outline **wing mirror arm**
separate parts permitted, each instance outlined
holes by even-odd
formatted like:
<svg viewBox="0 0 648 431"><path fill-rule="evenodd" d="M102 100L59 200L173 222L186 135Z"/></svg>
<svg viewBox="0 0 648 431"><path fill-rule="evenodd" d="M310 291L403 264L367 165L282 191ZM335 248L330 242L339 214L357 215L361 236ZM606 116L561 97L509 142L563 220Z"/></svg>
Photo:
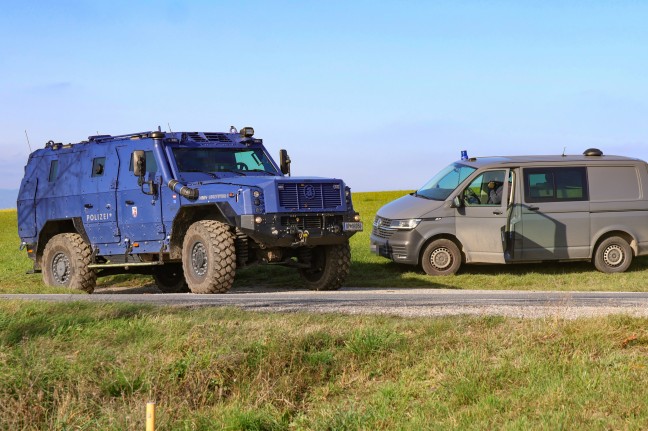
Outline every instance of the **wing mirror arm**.
<svg viewBox="0 0 648 431"><path fill-rule="evenodd" d="M464 206L464 202L463 201L459 195L458 195L453 198L453 199L450 206L452 208L460 208Z"/></svg>
<svg viewBox="0 0 648 431"><path fill-rule="evenodd" d="M133 169L134 175L138 177L138 184L141 188L142 193L149 195L155 195L157 191L156 185L153 180L145 181L146 167L146 155L145 151L139 150L133 151ZM148 191L144 190L144 185L148 185Z"/></svg>

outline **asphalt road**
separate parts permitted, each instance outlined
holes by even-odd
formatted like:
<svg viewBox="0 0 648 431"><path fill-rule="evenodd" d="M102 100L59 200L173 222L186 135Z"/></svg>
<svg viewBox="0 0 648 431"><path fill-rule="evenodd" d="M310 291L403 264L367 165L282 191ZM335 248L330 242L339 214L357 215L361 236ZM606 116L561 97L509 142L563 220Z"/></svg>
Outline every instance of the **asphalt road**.
<svg viewBox="0 0 648 431"><path fill-rule="evenodd" d="M197 307L212 306L233 306L248 310L282 312L313 312L359 314L383 314L413 317L418 316L467 315L496 315L533 318L544 317L572 318L618 314L648 317L648 292L544 292L429 289L379 288L344 288L338 291L323 292L281 289L258 291L252 289L236 290L226 294L216 295L174 294L156 294L156 289L139 291L151 293L126 293L130 290L107 293L81 294L2 294L0 298L18 300L36 300L56 302L88 301L93 302L122 302L171 306Z"/></svg>

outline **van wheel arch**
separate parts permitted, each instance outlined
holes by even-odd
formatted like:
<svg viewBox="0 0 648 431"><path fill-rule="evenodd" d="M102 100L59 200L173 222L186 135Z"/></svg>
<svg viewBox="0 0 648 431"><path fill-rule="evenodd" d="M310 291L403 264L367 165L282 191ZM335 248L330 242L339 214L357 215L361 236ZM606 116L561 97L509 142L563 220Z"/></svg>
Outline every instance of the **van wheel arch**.
<svg viewBox="0 0 648 431"><path fill-rule="evenodd" d="M637 243L635 238L630 234L624 231L617 230L613 231L607 232L599 236L594 245L591 252L591 258L594 259L596 251L602 242L609 238L614 236L619 237L623 239L628 243L631 248L633 253L633 257L636 257L638 254Z"/></svg>

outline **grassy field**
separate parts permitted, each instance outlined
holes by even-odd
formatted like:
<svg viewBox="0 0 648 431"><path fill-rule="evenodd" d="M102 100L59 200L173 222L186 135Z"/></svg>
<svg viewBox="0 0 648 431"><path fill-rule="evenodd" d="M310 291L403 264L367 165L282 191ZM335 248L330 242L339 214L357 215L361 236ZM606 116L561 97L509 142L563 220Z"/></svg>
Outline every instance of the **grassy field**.
<svg viewBox="0 0 648 431"><path fill-rule="evenodd" d="M225 308L179 309L119 304L51 304L1 300L0 305L0 430L144 430L146 401L157 401L157 430L282 430L559 429L600 430L614 429L643 430L648 422L648 319L617 316L569 321L553 318L525 320L490 317L458 317L405 319L397 317L254 313ZM378 207L403 193L357 193L355 198L368 230L353 238L353 264L348 286L448 287L461 289L504 288L558 290L645 290L646 259L638 259L627 274L608 275L597 272L588 264L466 267L459 275L435 279L368 253L369 226ZM15 210L0 213L0 292L57 292L43 286L38 275L25 275L30 263L18 247ZM252 267L239 272L236 286L300 286L294 272L274 267ZM139 286L152 283L146 276L120 276L101 280L102 285Z"/></svg>
<svg viewBox="0 0 648 431"><path fill-rule="evenodd" d="M572 430L645 429L648 419L648 320L619 317L571 321L460 317L427 319L405 319L388 317L250 313L231 309L175 309L120 305L18 303L4 300L0 305L0 430L144 430L146 401L157 401L157 430L275 430L568 429Z"/></svg>
<svg viewBox="0 0 648 431"><path fill-rule="evenodd" d="M596 271L591 263L585 262L518 265L466 265L457 275L449 277L430 277L424 274L420 268L398 264L369 253L369 240L372 221L377 210L386 203L405 194L406 191L354 193L354 202L365 223L365 230L351 238L352 262L351 273L345 285L355 287L418 287L464 289L574 290L602 291L607 290L648 291L648 257L636 258L628 272L621 274L604 274ZM17 233L15 211L0 211L0 225L3 229L0 233L0 293L52 293L58 291L44 286L39 275L25 275L31 265L24 252L18 252L19 240ZM253 266L238 271L235 286L256 286L301 288L300 280L294 270L279 267ZM150 277L124 275L99 279L99 293L102 286L115 285L138 287L153 284Z"/></svg>

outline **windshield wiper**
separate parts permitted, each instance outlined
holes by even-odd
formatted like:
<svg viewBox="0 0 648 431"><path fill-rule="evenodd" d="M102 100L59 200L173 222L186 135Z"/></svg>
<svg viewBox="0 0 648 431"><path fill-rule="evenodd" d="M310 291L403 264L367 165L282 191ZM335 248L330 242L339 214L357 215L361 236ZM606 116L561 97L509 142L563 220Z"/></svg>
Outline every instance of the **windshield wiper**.
<svg viewBox="0 0 648 431"><path fill-rule="evenodd" d="M195 169L183 169L182 172L202 173L209 175L210 175L214 178L218 178L219 177L212 172Z"/></svg>
<svg viewBox="0 0 648 431"><path fill-rule="evenodd" d="M219 172L227 172L234 173L240 176L245 176L245 174L238 170L234 170L226 168L223 168L218 171Z"/></svg>
<svg viewBox="0 0 648 431"><path fill-rule="evenodd" d="M277 174L278 173L269 171L262 169L250 169L249 172L263 172L270 175L275 176L277 176Z"/></svg>

